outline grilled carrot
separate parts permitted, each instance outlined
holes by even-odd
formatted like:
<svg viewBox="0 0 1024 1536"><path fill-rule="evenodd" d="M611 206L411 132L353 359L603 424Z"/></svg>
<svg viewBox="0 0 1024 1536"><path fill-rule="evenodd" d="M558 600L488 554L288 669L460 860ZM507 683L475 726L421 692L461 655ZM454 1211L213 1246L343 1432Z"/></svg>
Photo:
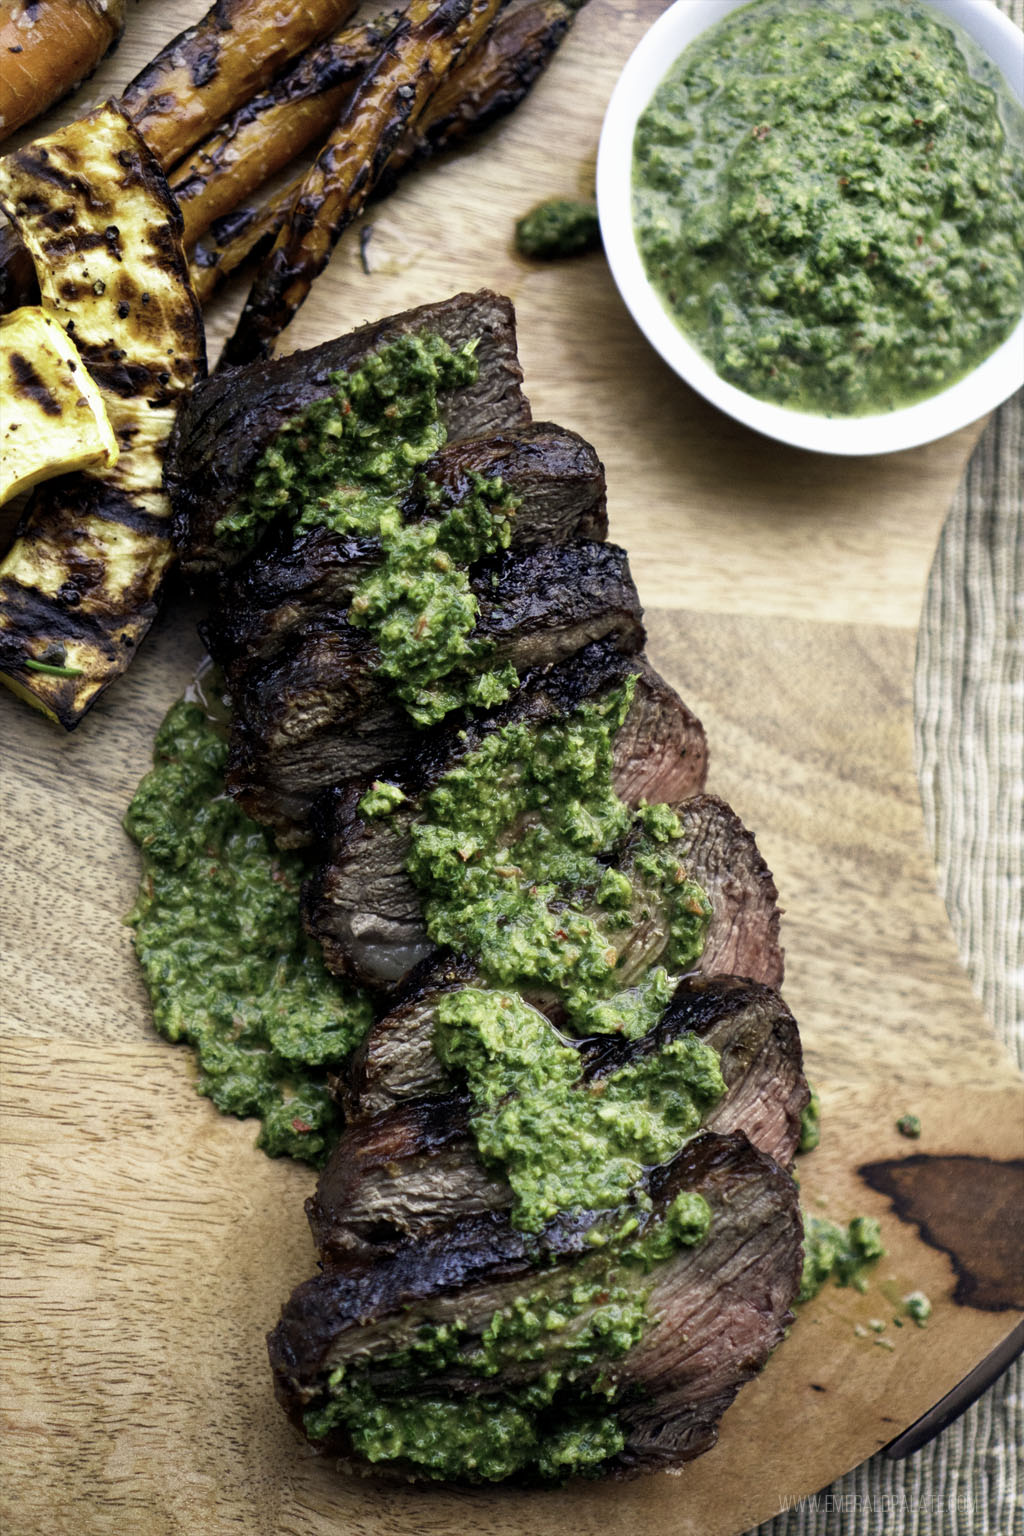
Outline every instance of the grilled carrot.
<svg viewBox="0 0 1024 1536"><path fill-rule="evenodd" d="M217 220L230 212L310 145L323 139L337 120L346 96L372 65L399 18L398 12L380 19L343 28L301 56L296 64L264 91L245 103L173 170L170 184L184 215L186 246L190 245Z"/></svg>
<svg viewBox="0 0 1024 1536"><path fill-rule="evenodd" d="M292 0L284 6L280 0L216 0L201 21L172 39L126 88L119 101L164 169L171 167L221 121L268 84L292 59L343 23L354 11L359 0Z"/></svg>
<svg viewBox="0 0 1024 1536"><path fill-rule="evenodd" d="M498 9L500 0L412 0L408 11L389 39L380 58L349 99L337 126L306 177L289 219L261 268L223 360L231 366L268 355L274 340L303 302L315 277L323 270L342 231L361 210L399 142L416 125L433 93L466 51L481 39Z"/></svg>
<svg viewBox="0 0 1024 1536"><path fill-rule="evenodd" d="M427 105L417 128L399 143L378 183L373 198L384 196L394 189L401 174L485 128L519 105L554 55L585 0L531 0L517 8L509 7L474 51L451 74ZM205 305L224 281L246 261L267 251L285 222L304 177L297 178L262 204L242 205L212 221L207 232L193 244L189 271L200 302ZM268 112L263 118L268 132L286 129L287 119Z"/></svg>
<svg viewBox="0 0 1024 1536"><path fill-rule="evenodd" d="M103 57L119 40L125 24L125 0L14 0L0 11L0 59L4 60L0 80L0 141L63 97L94 71Z"/></svg>

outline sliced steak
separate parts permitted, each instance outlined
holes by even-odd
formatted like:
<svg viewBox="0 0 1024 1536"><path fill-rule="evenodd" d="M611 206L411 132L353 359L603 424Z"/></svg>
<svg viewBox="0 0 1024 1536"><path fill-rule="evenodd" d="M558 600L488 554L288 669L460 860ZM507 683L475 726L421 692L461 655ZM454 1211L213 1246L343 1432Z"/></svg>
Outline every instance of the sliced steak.
<svg viewBox="0 0 1024 1536"><path fill-rule="evenodd" d="M638 678L632 707L616 739L614 776L617 792L630 806L669 790L670 799L684 799L702 786L706 769L706 745L702 726L646 661L626 658L606 641L589 646L569 661L528 678L507 704L463 730L440 732L423 742L418 756L390 775L415 806L456 763L474 751L487 734L513 722L540 722L565 717L588 698L597 697L633 674ZM324 804L323 829L328 861L306 886L303 913L309 932L321 941L328 966L338 974L349 975L372 987L399 986L433 950L424 930L419 895L405 870L412 812L404 806L389 817L368 821L357 813L363 788L356 786L334 792ZM649 734L651 726L673 715L673 727L656 739ZM645 756L639 743L648 742Z"/></svg>
<svg viewBox="0 0 1024 1536"><path fill-rule="evenodd" d="M216 607L202 629L210 653L231 679L231 668L273 656L288 637L347 607L356 584L379 562L380 546L376 537L345 535L320 527L294 538L290 530L280 530L254 557L224 578ZM604 469L594 450L579 436L549 423L534 423L515 433L449 444L423 466L422 477L445 491L451 504L459 503L472 488L472 475L499 479L520 502L513 521L511 550L522 551L575 539L604 540L607 530ZM407 521L424 516L427 508L421 491L413 491L402 508Z"/></svg>
<svg viewBox="0 0 1024 1536"><path fill-rule="evenodd" d="M531 421L516 350L514 310L510 301L485 289L391 316L309 350L216 375L191 393L179 411L168 447L165 481L174 512L174 534L185 571L193 577L206 576L233 564L244 551L226 548L216 535L215 524L235 507L246 491L257 460L282 426L314 401L332 393L331 374L357 368L369 354L403 334L439 334L454 350L476 338L479 376L475 384L441 397L442 413L450 441L515 430Z"/></svg>
<svg viewBox="0 0 1024 1536"><path fill-rule="evenodd" d="M470 960L434 956L414 969L392 1008L372 1025L359 1048L349 1059L343 1079L336 1084L335 1091L348 1122L372 1118L400 1104L450 1090L452 1086L434 1054L432 1042L436 1019L436 1007L439 996L468 984L479 984L479 972Z"/></svg>
<svg viewBox="0 0 1024 1536"><path fill-rule="evenodd" d="M202 629L213 658L230 673L232 666L271 657L289 636L345 609L357 584L379 562L380 542L371 536L340 535L322 527L293 538L290 530L281 530L254 557L224 579L216 608ZM607 530L604 470L594 450L575 434L550 424L536 423L515 433L449 444L423 467L422 476L445 491L453 504L472 488L471 476L498 477L520 503L513 522L511 549L520 551L575 538L603 540ZM407 521L424 516L428 508L421 492L413 490L402 509Z"/></svg>
<svg viewBox="0 0 1024 1536"><path fill-rule="evenodd" d="M721 973L750 978L773 988L781 987L784 975L784 952L779 944L780 916L777 887L752 835L724 801L710 795L698 795L676 809L683 825L682 857L690 875L700 883L712 902L713 914L699 968L706 974Z"/></svg>
<svg viewBox="0 0 1024 1536"><path fill-rule="evenodd" d="M310 814L319 793L335 785L385 775L402 757L422 751L423 736L381 670L381 654L367 630L353 628L343 613L324 616L271 661L246 668L232 684L233 727L226 780L229 790L251 817L274 828L282 845L290 846L308 839ZM489 667L511 663L521 673L558 662L596 640L611 637L618 649L632 655L644 644L642 611L624 551L613 545L587 542L544 547L481 562L473 570L470 583L480 609L473 637L491 646L480 666Z"/></svg>
<svg viewBox="0 0 1024 1536"><path fill-rule="evenodd" d="M452 988L448 983L412 1004L418 1028L410 1037L408 1004L394 1031L385 1019L373 1029L357 1068L349 1099L354 1115L305 1207L322 1261L334 1263L349 1253L389 1247L447 1224L455 1217L510 1206L513 1192L500 1171L487 1171L480 1162L469 1122L472 1105L433 1056L432 1040L438 996ZM704 1128L724 1133L742 1131L754 1145L785 1166L791 1162L800 1136L800 1114L809 1098L797 1025L781 997L769 988L730 976L684 978L655 1028L638 1041L594 1037L579 1043L583 1086L657 1054L671 1041L693 1033L717 1050L728 1092L705 1118ZM408 1044L410 1061L418 1064L418 1082L411 1079L409 1061L399 1060L388 1037L395 1032ZM389 1098L391 1107L371 1108ZM367 1081L368 1066L378 1074Z"/></svg>
<svg viewBox="0 0 1024 1536"><path fill-rule="evenodd" d="M665 1039L664 1030L689 1030L707 1040L719 1052L730 1095L706 1122L717 1130L743 1129L752 1141L783 1163L788 1163L787 1138L798 1139L800 1113L805 1105L800 1042L793 1017L775 989L746 979L713 973L683 977L657 1027L647 1039ZM397 1106L452 1090L453 1085L435 1056L432 1043L439 997L481 979L470 961L456 959L448 963L425 963L397 1005L375 1021L347 1066L344 1082L336 1086L348 1122L372 1119ZM760 1118L751 1118L755 1107L736 1095L741 1075L750 1071L763 1046L772 1054L760 1062L751 1083L774 1081L775 1088L758 1099ZM586 1060L599 1059L607 1043L596 1037L578 1042ZM730 1038L738 1014L746 1020L740 1033ZM743 1115L741 1120L718 1119L733 1112ZM614 1041L615 1052L624 1047Z"/></svg>
<svg viewBox="0 0 1024 1536"><path fill-rule="evenodd" d="M471 1105L465 1094L453 1092L401 1104L374 1118L348 1126L318 1182L315 1194L306 1201L306 1212L322 1263L338 1263L354 1256L390 1251L408 1238L441 1229L461 1217L511 1206L512 1190L500 1171L489 1173L478 1159L468 1122Z"/></svg>
<svg viewBox="0 0 1024 1536"><path fill-rule="evenodd" d="M543 1335L543 1345L493 1376L470 1375L463 1356L426 1379L394 1359L425 1325L454 1325L470 1347L496 1316L526 1295L556 1303L574 1287L594 1282L646 1291L647 1327L639 1343L619 1358L596 1358L574 1374L572 1391L577 1394L601 1378L614 1388L613 1408L626 1434L626 1445L607 1468L622 1476L691 1459L715 1443L719 1418L741 1385L761 1368L785 1331L800 1277L802 1230L796 1188L788 1174L740 1135L701 1134L645 1180L654 1209L636 1212L639 1237L660 1222L677 1193L698 1191L711 1208L711 1230L702 1244L678 1250L647 1274L615 1250L594 1245L595 1229L608 1230L608 1213L555 1219L537 1238L518 1232L497 1212L463 1218L441 1233L404 1244L386 1258L345 1264L308 1281L294 1292L268 1342L278 1398L301 1428L304 1409L328 1401L327 1377L339 1365L356 1372L382 1394L404 1391L485 1399L570 1364L573 1340L588 1324L604 1290L563 1329ZM351 1454L344 1432L337 1429L320 1445L332 1454ZM415 1476L416 1466L396 1462L394 1472ZM555 1423L566 1405L556 1399L551 1410Z"/></svg>

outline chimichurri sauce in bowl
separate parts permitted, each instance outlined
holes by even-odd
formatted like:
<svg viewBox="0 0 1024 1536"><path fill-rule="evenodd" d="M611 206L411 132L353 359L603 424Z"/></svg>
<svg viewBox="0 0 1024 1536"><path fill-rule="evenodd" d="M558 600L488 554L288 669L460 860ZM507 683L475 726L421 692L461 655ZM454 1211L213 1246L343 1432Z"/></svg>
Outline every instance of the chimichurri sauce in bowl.
<svg viewBox="0 0 1024 1536"><path fill-rule="evenodd" d="M597 198L605 253L616 285L639 328L672 369L710 402L757 431L798 447L841 455L879 454L920 446L974 422L1024 384L1024 39L1019 28L988 0L675 0L642 38L619 76L605 115L597 161Z"/></svg>
<svg viewBox="0 0 1024 1536"><path fill-rule="evenodd" d="M969 371L1008 338L1024 310L1024 112L1000 86L996 68L928 6L869 0L754 0L710 28L681 53L638 120L634 142L633 210L637 243L648 277L679 327L725 379L754 396L802 411L855 415L894 409L940 391Z"/></svg>

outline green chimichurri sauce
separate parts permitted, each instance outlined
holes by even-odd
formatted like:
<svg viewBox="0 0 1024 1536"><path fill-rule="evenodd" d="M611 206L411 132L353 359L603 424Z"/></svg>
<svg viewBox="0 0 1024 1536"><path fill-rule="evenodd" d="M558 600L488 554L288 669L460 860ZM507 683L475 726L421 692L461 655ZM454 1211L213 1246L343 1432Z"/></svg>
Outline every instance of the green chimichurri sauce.
<svg viewBox="0 0 1024 1536"><path fill-rule="evenodd" d="M593 1082L581 1084L579 1052L561 1042L549 1021L515 994L468 987L440 997L433 1046L440 1062L464 1076L474 1104L469 1123L484 1164L500 1166L516 1195L510 1218L520 1230L536 1231L560 1212L607 1209L625 1204L641 1179L643 1168L667 1162L699 1127L704 1115L726 1092L716 1052L693 1035L681 1037L651 1056Z"/></svg>
<svg viewBox="0 0 1024 1536"><path fill-rule="evenodd" d="M371 1007L366 995L328 975L317 947L302 931L297 900L306 865L299 855L276 852L271 834L248 818L223 791L227 743L198 704L179 702L170 710L155 739L154 768L138 786L124 823L144 857L139 896L128 920L135 930L135 947L150 994L156 1028L170 1040L192 1044L199 1063L198 1089L223 1112L262 1119L258 1144L272 1156L286 1154L319 1164L340 1132L340 1116L327 1090L328 1069L336 1071L370 1025Z"/></svg>
<svg viewBox="0 0 1024 1536"><path fill-rule="evenodd" d="M797 1301L804 1302L817 1295L829 1278L834 1277L838 1286L852 1285L858 1289L866 1288L863 1273L866 1266L884 1255L879 1222L872 1217L856 1217L844 1228L823 1218L804 1214L804 1263Z"/></svg>
<svg viewBox="0 0 1024 1536"><path fill-rule="evenodd" d="M515 224L515 246L520 254L536 260L552 260L585 253L600 248L601 236L597 206L594 202L555 198L536 205Z"/></svg>
<svg viewBox="0 0 1024 1536"><path fill-rule="evenodd" d="M700 1195L681 1191L663 1219L635 1238L637 1217L614 1213L605 1232L596 1229L595 1257L539 1275L535 1288L494 1313L480 1330L472 1334L463 1323L421 1324L404 1348L333 1370L321 1395L305 1413L305 1429L315 1440L343 1427L357 1452L372 1462L401 1461L432 1478L487 1482L526 1472L548 1482L598 1474L626 1442L615 1412L618 1388L604 1368L627 1353L644 1337L648 1289L637 1276L683 1248L699 1244L707 1234L710 1211ZM431 1380L447 1372L488 1380L532 1360L544 1366L527 1385L464 1398L429 1390Z"/></svg>
<svg viewBox="0 0 1024 1536"><path fill-rule="evenodd" d="M934 393L959 379L1010 335L1024 306L1024 112L970 40L923 5L860 0L758 0L731 13L683 52L639 120L634 145L634 220L643 262L669 313L721 376L750 394L801 410L847 415L885 411Z"/></svg>
<svg viewBox="0 0 1024 1536"><path fill-rule="evenodd" d="M820 1144L821 1109L819 1096L812 1085L808 1084L810 1094L808 1103L801 1112L798 1151L804 1154L813 1150Z"/></svg>
<svg viewBox="0 0 1024 1536"><path fill-rule="evenodd" d="M516 502L506 496L501 478L471 477L471 492L456 506L443 509L437 497L438 518L406 524L395 507L381 515L378 530L384 555L380 565L360 582L350 604L349 623L372 630L380 651L380 669L417 724L426 726L441 719L450 711L467 705L491 707L507 698L519 681L513 665L487 669L485 665L494 643L472 635L480 607L470 585L466 567L508 546Z"/></svg>
<svg viewBox="0 0 1024 1536"><path fill-rule="evenodd" d="M615 1031L636 1038L654 1025L674 989L670 974L686 971L701 954L711 913L707 896L686 874L679 848L682 826L668 806L645 807L634 814L616 795L612 782L613 740L628 711L635 683L631 682L541 728L516 723L492 733L427 796L422 815L412 822L408 870L422 892L428 931L433 941L472 955L487 978L501 987L552 991L563 1003L570 1028L578 1034ZM626 870L610 868L603 859L622 851ZM630 972L638 948L644 949L637 974ZM646 933L646 948L637 944L638 929Z"/></svg>
<svg viewBox="0 0 1024 1536"><path fill-rule="evenodd" d="M417 482L417 470L447 439L438 404L438 394L476 381L475 342L455 352L439 336L404 336L380 348L357 369L331 375L332 391L287 422L259 457L247 496L215 525L218 538L235 548L252 549L272 522L287 519L297 534L315 528L380 537L382 559L354 592L347 621L371 632L380 652L380 669L416 723L428 726L461 706L492 705L506 698L519 679L511 664L491 669L486 663L494 642L473 636L480 606L470 587L467 567L509 545L517 500L506 493L500 478L470 477L468 491L453 506L432 484ZM431 515L406 523L401 502L416 486Z"/></svg>

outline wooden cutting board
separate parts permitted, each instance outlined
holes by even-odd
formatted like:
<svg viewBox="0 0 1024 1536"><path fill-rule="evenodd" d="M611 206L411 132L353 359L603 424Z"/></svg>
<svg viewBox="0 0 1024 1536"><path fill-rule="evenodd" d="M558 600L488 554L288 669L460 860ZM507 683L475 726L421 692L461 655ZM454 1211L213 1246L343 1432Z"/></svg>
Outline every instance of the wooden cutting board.
<svg viewBox="0 0 1024 1536"><path fill-rule="evenodd" d="M527 107L459 160L433 168L370 214L369 275L349 237L288 336L303 346L380 314L486 282L516 299L528 388L536 411L589 435L608 463L613 536L627 545L649 616L652 656L706 722L712 751L711 783L755 830L783 894L788 999L801 1024L810 1075L824 1100L824 1142L799 1168L806 1207L841 1220L863 1211L882 1217L887 1250L865 1293L832 1287L811 1304L767 1368L726 1415L718 1448L680 1474L543 1494L396 1489L338 1475L295 1440L272 1398L262 1337L290 1289L314 1267L301 1204L313 1181L307 1169L271 1162L253 1148L254 1125L224 1120L193 1093L189 1057L153 1034L122 916L132 901L138 866L119 824L161 718L200 658L194 611L176 599L128 675L69 738L3 695L3 1090L4 1309L7 1334L3 1516L10 1533L334 1533L519 1536L738 1533L858 1463L916 1418L1008 1333L1022 1312L1011 1161L1023 1154L1021 1085L960 972L925 844L911 755L913 635L936 535L978 429L904 455L855 463L800 454L752 436L702 403L653 358L621 307L600 257L544 269L525 266L509 249L513 219L541 197L587 189L603 106L627 53L660 7L594 0ZM203 5L143 0L120 49L75 105L113 91ZM928 1328L893 1327L900 1297L923 1288L935 1304ZM904 1218L861 1170L896 1162ZM922 1117L921 1141L903 1141L893 1123L906 1110ZM883 1347L868 1324L887 1321Z"/></svg>

